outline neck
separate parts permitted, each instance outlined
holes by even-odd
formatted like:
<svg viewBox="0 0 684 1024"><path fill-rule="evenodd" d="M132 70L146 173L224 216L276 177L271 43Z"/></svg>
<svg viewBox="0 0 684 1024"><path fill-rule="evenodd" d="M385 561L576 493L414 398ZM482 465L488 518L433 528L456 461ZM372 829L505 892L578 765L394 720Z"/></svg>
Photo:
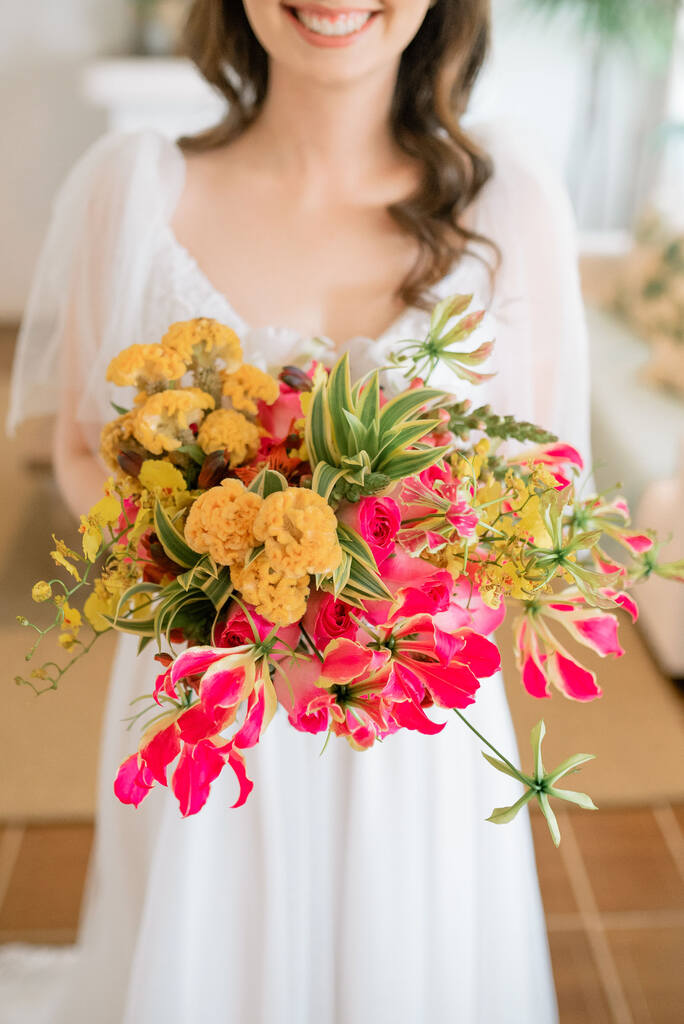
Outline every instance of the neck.
<svg viewBox="0 0 684 1024"><path fill-rule="evenodd" d="M333 85L315 82L273 62L269 72L269 90L261 113L249 132L253 144L258 144L268 164L277 168L281 177L290 177L300 184L310 187L318 183L340 187L353 186L397 163L399 155L390 130L390 113L397 72L396 66L356 82Z"/></svg>

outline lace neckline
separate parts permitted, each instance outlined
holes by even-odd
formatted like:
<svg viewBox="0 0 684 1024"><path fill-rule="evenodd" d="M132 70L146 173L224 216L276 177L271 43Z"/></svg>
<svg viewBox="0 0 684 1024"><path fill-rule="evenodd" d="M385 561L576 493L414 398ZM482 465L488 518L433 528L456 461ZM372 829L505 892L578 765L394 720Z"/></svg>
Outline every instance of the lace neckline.
<svg viewBox="0 0 684 1024"><path fill-rule="evenodd" d="M234 328L238 334L256 332L264 330L280 330L301 337L301 332L287 325L270 325L265 328L255 328L238 312L228 295L216 286L194 255L178 238L172 226L173 217L185 185L187 166L185 155L177 141L173 141L173 145L181 173L179 177L174 203L164 223L168 244L201 284L204 291L220 301L228 314ZM390 338L394 339L402 334L405 326L418 319L427 326L429 318L428 312L415 306L406 306L379 335L357 334L338 343L324 336L323 341L342 351L353 343L360 340L381 343ZM444 277L433 286L433 294L444 296L447 283L453 276L460 263L456 262Z"/></svg>

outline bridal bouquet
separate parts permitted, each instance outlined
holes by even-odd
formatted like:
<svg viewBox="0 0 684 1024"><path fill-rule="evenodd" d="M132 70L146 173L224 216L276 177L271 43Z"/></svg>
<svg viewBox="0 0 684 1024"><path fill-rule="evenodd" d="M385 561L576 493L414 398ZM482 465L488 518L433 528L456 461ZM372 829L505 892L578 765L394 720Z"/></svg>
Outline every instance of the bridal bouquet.
<svg viewBox="0 0 684 1024"><path fill-rule="evenodd" d="M173 324L159 344L133 345L111 361L107 380L129 390L129 400L102 432L101 455L112 471L102 499L81 519L82 552L56 540L52 558L70 577L36 583L33 600L53 604L54 620L45 628L20 620L38 633L29 661L44 636L55 629L71 660L65 667L49 661L22 680L39 692L55 688L67 668L109 629L138 635L140 652L152 644L160 671L131 720L147 719L138 748L123 763L113 786L120 801L138 806L154 785L170 786L185 816L202 809L213 781L227 765L236 774L237 807L250 796L245 753L260 741L279 705L293 729L343 738L360 751L404 728L434 735L445 727L443 708L453 711L488 746L487 761L525 786L525 793L513 806L494 810L490 821L506 823L532 798L539 800L557 844L560 834L548 799L555 796L591 809L591 798L556 785L590 757L578 754L547 774L541 760L542 722L533 730L534 770L525 775L478 732L461 712L475 701L480 681L498 671L501 657L490 637L508 609L518 616L514 640L523 684L533 697L547 697L553 686L573 700L588 701L601 695L594 673L564 647L564 633L600 655L619 655L616 609L638 614L627 588L652 572L682 578L682 566L659 566L653 537L632 531L624 500L578 496L574 485L583 462L578 452L536 427L460 401L428 382L440 361L461 379L477 383L492 343L472 349L471 339L484 314L469 312L472 296L454 296L435 307L427 339L404 342L392 356L389 369L406 380L405 389L388 400L378 370L353 382L346 357L330 369L286 367L275 377L243 361L239 340L232 330L207 318ZM83 591L88 595L80 610L74 600Z"/></svg>

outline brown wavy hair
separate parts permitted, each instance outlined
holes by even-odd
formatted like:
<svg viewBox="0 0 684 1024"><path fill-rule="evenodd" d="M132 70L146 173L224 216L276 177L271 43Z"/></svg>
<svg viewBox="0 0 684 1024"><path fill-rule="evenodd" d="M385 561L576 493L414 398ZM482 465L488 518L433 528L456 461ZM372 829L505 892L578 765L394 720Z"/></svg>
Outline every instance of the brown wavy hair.
<svg viewBox="0 0 684 1024"><path fill-rule="evenodd" d="M427 12L420 29L402 55L391 111L390 128L400 149L423 166L422 180L413 194L387 208L396 223L419 242L418 259L398 289L398 297L408 306L428 307L430 287L442 279L472 241L487 242L498 256L497 246L462 225L463 214L492 175L491 159L459 125L473 86L487 54L490 35L490 0L438 0ZM182 49L192 59L206 80L228 99L228 113L223 121L198 135L179 140L185 151L200 151L219 147L236 138L258 117L268 91L269 57L251 29L241 0L194 0L189 12Z"/></svg>

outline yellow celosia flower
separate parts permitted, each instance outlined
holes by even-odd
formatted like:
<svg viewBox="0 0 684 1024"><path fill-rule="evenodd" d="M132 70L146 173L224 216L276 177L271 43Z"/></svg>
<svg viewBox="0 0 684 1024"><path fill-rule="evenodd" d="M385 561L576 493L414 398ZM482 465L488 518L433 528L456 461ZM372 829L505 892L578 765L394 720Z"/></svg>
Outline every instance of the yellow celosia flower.
<svg viewBox="0 0 684 1024"><path fill-rule="evenodd" d="M258 495L248 491L240 481L226 478L222 484L207 491L197 499L190 510L185 527L185 539L191 548L201 554L209 553L216 562L223 565L236 565L244 562L246 555L256 544L253 528L255 518L263 503L263 499Z"/></svg>
<svg viewBox="0 0 684 1024"><path fill-rule="evenodd" d="M37 603L42 603L50 599L52 595L52 588L49 582L43 581L39 581L32 587L32 600Z"/></svg>
<svg viewBox="0 0 684 1024"><path fill-rule="evenodd" d="M196 388L168 390L149 396L134 414L134 436L146 449L154 454L175 450L185 443L194 443L195 438L190 428L191 424L200 424L207 410L213 409L215 403L211 396Z"/></svg>
<svg viewBox="0 0 684 1024"><path fill-rule="evenodd" d="M138 479L142 487L151 493L182 491L188 490L184 476L175 466L164 460L145 460L142 465Z"/></svg>
<svg viewBox="0 0 684 1024"><path fill-rule="evenodd" d="M249 364L243 364L235 372L223 375L223 394L231 400L232 405L235 409L255 416L258 411L257 401L261 400L270 405L274 403L279 396L280 390L278 381L270 375Z"/></svg>
<svg viewBox="0 0 684 1024"><path fill-rule="evenodd" d="M134 434L135 412L129 412L106 424L101 433L100 446L100 454L109 468L116 471L121 472L118 460L119 453L127 441L130 441Z"/></svg>
<svg viewBox="0 0 684 1024"><path fill-rule="evenodd" d="M276 625L281 626L289 625L300 620L306 611L309 588L309 575L304 575L297 578L286 577L272 566L263 553L245 567L234 566L231 570L233 581L246 602L254 606L257 613Z"/></svg>
<svg viewBox="0 0 684 1024"><path fill-rule="evenodd" d="M254 533L258 543L264 543L267 560L274 569L291 578L311 573L330 573L339 565L342 555L337 536L337 520L335 514L323 497L305 488L290 487L286 490L270 494L265 500L254 524Z"/></svg>
<svg viewBox="0 0 684 1024"><path fill-rule="evenodd" d="M220 409L209 414L200 427L197 442L206 454L225 449L230 453L229 467L233 468L247 461L255 455L259 445L260 432L257 426L240 413L233 410Z"/></svg>
<svg viewBox="0 0 684 1024"><path fill-rule="evenodd" d="M162 340L162 345L175 351L183 358L188 365L192 363L198 366L213 367L218 359L223 362L226 373L233 373L242 362L242 351L239 339L233 330L215 320L207 318L198 318L188 321L178 322L172 325Z"/></svg>
<svg viewBox="0 0 684 1024"><path fill-rule="evenodd" d="M166 387L171 383L178 381L186 371L186 362L178 352L158 344L150 344L146 345L134 344L119 353L110 363L107 372L107 380L119 386L134 386L143 389Z"/></svg>

